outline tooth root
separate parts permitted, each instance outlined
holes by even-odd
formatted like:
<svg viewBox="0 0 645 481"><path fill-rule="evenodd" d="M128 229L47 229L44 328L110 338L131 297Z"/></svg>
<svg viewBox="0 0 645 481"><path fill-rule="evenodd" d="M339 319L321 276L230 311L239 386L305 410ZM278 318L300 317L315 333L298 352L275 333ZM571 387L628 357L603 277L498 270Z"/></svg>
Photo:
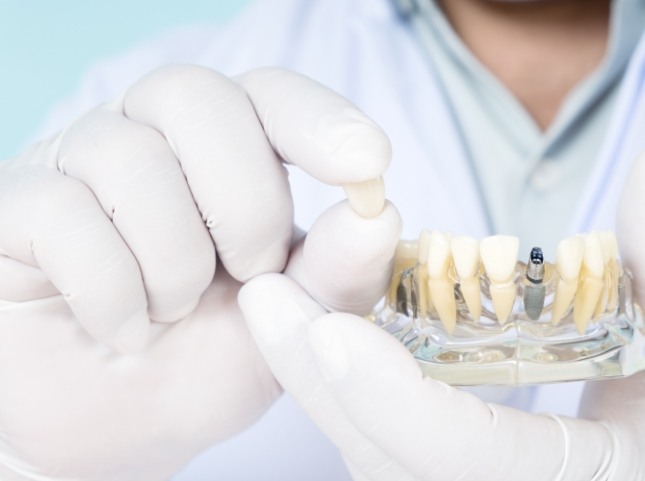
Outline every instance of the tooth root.
<svg viewBox="0 0 645 481"><path fill-rule="evenodd" d="M554 300L552 306L551 320L553 324L558 324L561 319L564 315L571 304L571 303L577 290L577 282L567 282L563 280L560 280L557 285Z"/></svg>
<svg viewBox="0 0 645 481"><path fill-rule="evenodd" d="M603 287L597 304L594 310L593 315L593 319L595 319L602 315L608 308L609 294L609 290L611 286L610 273L606 268L603 281Z"/></svg>
<svg viewBox="0 0 645 481"><path fill-rule="evenodd" d="M430 294L435 308L447 332L451 335L454 331L456 326L456 304L454 294L454 284L447 278L430 278L428 283Z"/></svg>
<svg viewBox="0 0 645 481"><path fill-rule="evenodd" d="M516 288L514 284L500 286L492 284L489 287L491 298L495 311L496 316L500 324L505 324L512 311L516 296Z"/></svg>
<svg viewBox="0 0 645 481"><path fill-rule="evenodd" d="M481 318L481 309L482 311L480 285L478 276L460 282L460 289L472 318L476 321Z"/></svg>
<svg viewBox="0 0 645 481"><path fill-rule="evenodd" d="M579 333L584 334L588 325L591 320L596 306L602 293L603 287L603 280L590 276L584 276L580 281L574 303L574 313L573 311L574 322Z"/></svg>
<svg viewBox="0 0 645 481"><path fill-rule="evenodd" d="M385 203L385 190L383 176L379 177L362 182L346 184L343 185L348 201L355 212L362 217L367 218L372 218L378 216L383 210Z"/></svg>
<svg viewBox="0 0 645 481"><path fill-rule="evenodd" d="M427 269L425 265L419 267L417 272L418 276L418 282L419 288L417 292L417 298L418 312L421 317L429 317L429 313L433 310L433 304L431 299L431 295L428 286L429 277L428 279Z"/></svg>

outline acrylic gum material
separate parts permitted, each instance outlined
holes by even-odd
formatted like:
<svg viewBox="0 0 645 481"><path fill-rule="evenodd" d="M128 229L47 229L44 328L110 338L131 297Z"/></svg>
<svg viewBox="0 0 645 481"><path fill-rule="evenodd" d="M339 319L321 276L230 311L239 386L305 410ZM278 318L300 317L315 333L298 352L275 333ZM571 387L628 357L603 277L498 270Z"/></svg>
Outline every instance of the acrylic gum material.
<svg viewBox="0 0 645 481"><path fill-rule="evenodd" d="M617 302L603 311L597 312L581 334L574 323L574 298L559 321L554 323L551 316L555 289L560 277L552 264L544 262L544 306L539 317L526 313L525 300L530 299L535 286L526 277L527 263L517 262L513 279L517 294L510 317L502 325L496 318L490 296L490 281L480 267L479 273L482 313L479 319L472 318L461 293L458 275L452 269L449 276L453 284L457 311L457 323L452 332L444 326L432 304L423 275L415 257L397 258L388 294L372 315L371 320L399 339L417 359L425 374L452 385L520 385L555 382L619 378L645 369L645 333L641 309L633 301L630 273L618 264L615 286Z"/></svg>

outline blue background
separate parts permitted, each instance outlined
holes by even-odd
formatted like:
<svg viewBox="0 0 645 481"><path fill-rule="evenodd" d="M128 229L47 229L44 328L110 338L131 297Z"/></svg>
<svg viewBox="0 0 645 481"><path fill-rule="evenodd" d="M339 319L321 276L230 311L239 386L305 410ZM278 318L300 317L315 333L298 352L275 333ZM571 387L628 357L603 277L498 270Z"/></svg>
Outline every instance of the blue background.
<svg viewBox="0 0 645 481"><path fill-rule="evenodd" d="M58 101L74 92L84 71L100 58L116 54L171 27L199 23L216 23L228 20L251 2L247 0L184 0L180 1L162 0L150 1L114 0L101 2L84 0L0 0L0 159L17 154L33 136L49 111Z"/></svg>

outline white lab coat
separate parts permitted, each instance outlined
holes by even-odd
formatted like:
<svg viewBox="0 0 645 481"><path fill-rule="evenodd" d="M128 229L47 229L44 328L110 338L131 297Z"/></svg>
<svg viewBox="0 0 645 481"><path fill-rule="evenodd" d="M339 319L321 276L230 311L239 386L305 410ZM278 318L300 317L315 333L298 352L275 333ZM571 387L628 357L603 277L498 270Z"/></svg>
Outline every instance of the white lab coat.
<svg viewBox="0 0 645 481"><path fill-rule="evenodd" d="M386 177L387 195L399 209L404 220L404 236L414 238L423 227L482 237L488 234L483 207L464 148L435 76L432 65L406 23L397 15L389 0L260 0L232 24L220 29L210 28L183 29L142 46L123 56L98 65L87 77L79 95L62 105L52 116L46 130L65 123L97 103L117 96L143 73L159 65L176 62L202 64L233 75L262 65L281 66L304 73L346 96L384 128L393 143L394 159ZM205 454L175 480L179 481L215 479L232 480L349 480L337 453L299 410L289 397L282 399L253 429ZM611 124L585 190L567 234L595 229L612 229L620 191L631 163L645 147L645 42L641 41L622 83ZM297 172L292 173L297 223L306 228L319 212L342 196L339 188L319 185ZM579 384L541 387L533 403L533 410L574 414L580 389Z"/></svg>

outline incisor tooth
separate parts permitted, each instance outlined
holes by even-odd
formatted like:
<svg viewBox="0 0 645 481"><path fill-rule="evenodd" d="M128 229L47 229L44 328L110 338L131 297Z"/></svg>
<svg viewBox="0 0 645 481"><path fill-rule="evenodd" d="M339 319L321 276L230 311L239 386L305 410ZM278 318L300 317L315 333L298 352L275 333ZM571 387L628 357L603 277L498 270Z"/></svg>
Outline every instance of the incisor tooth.
<svg viewBox="0 0 645 481"><path fill-rule="evenodd" d="M602 294L604 281L604 267L602 246L599 234L597 232L593 232L584 236L584 252L581 271L579 276L578 289L574 304L574 322L579 333L583 334L592 318L597 305L599 302Z"/></svg>
<svg viewBox="0 0 645 481"><path fill-rule="evenodd" d="M572 282L577 280L582 262L584 251L584 240L580 236L569 238L563 240L558 244L556 252L556 267L560 275L565 281Z"/></svg>
<svg viewBox="0 0 645 481"><path fill-rule="evenodd" d="M362 217L367 218L372 218L378 216L383 210L385 203L385 190L383 176L377 178L362 182L346 184L343 185L348 201L355 212Z"/></svg>
<svg viewBox="0 0 645 481"><path fill-rule="evenodd" d="M497 235L482 239L480 245L481 259L488 277L491 282L489 288L493 305L497 319L503 325L511 314L516 297L516 287L513 281L519 247L519 238L511 236Z"/></svg>
<svg viewBox="0 0 645 481"><path fill-rule="evenodd" d="M565 313L572 301L577 290L578 280L584 252L584 241L582 237L578 236L562 240L558 245L556 253L556 268L561 278L557 284L552 309L551 319L554 324L557 324Z"/></svg>
<svg viewBox="0 0 645 481"><path fill-rule="evenodd" d="M428 246L427 269L429 279L428 286L432 302L447 332L452 334L456 325L456 304L454 294L454 285L448 275L451 260L450 243L449 238L445 235L437 231L432 231L428 237Z"/></svg>
<svg viewBox="0 0 645 481"><path fill-rule="evenodd" d="M452 238L451 242L451 250L456 270L461 280L469 279L473 277L478 273L479 263L479 244L476 239L466 236L460 236Z"/></svg>
<svg viewBox="0 0 645 481"><path fill-rule="evenodd" d="M481 259L484 265L485 270L490 280L496 283L506 283L512 279L516 265L519 247L519 238L512 236L498 235L482 238L480 245Z"/></svg>
<svg viewBox="0 0 645 481"><path fill-rule="evenodd" d="M477 240L471 237L465 236L458 236L451 239L451 250L456 271L459 277L460 283L460 289L472 318L475 320L481 319L481 298L479 278L479 244Z"/></svg>

